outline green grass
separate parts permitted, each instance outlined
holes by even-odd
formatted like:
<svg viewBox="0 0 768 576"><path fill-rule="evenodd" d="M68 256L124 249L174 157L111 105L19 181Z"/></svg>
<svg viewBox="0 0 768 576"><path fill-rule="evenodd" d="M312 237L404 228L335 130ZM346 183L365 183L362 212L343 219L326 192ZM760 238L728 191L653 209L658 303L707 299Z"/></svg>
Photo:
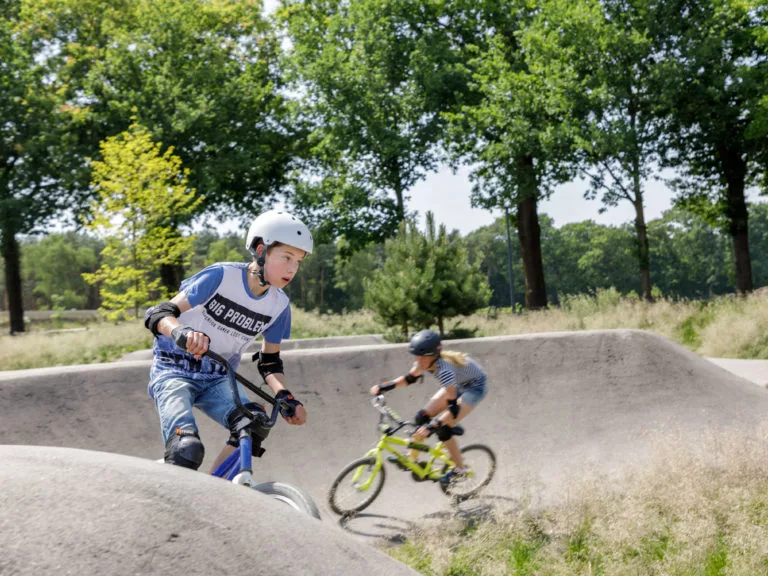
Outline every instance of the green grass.
<svg viewBox="0 0 768 576"><path fill-rule="evenodd" d="M608 575L749 576L768 573L768 465L765 430L757 437L746 437L733 433L712 434L695 454L681 443L660 442L650 465L639 466L621 479L577 476L569 478L569 498L553 505L533 507L521 497L519 507L497 508L489 519L487 512L475 530L467 533L465 515L441 522L427 521L407 537L404 546L384 550L421 573L433 576L476 576L507 575L523 576Z"/></svg>
<svg viewBox="0 0 768 576"><path fill-rule="evenodd" d="M745 298L719 297L706 302L675 302L661 298L652 303L622 297L614 290L602 290L593 295L582 295L563 298L562 305L544 310L514 314L507 310L487 309L470 316L449 319L444 327L456 336L487 336L543 332L617 328L649 330L670 338L705 356L768 359L768 296L757 294ZM0 335L0 370L112 361L131 351L150 347L151 339L139 320L114 324L92 319L61 315L49 320L38 320L40 314L29 312L29 333L13 337ZM293 309L292 338L305 338L380 333L389 332L370 311L364 311L335 315L320 314ZM46 330L85 327L85 332L45 333Z"/></svg>

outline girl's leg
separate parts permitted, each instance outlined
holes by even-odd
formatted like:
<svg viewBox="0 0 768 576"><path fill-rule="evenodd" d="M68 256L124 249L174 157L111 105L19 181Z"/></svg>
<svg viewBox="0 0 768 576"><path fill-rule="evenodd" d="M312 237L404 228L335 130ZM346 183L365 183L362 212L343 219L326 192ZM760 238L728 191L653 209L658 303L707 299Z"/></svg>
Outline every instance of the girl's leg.
<svg viewBox="0 0 768 576"><path fill-rule="evenodd" d="M442 424L453 427L473 410L473 406L462 401L460 397L457 402L459 409L458 415L454 418L449 411L445 411L440 417L439 420ZM445 441L444 444L449 453L451 458L458 468L464 468L464 463L456 437L452 437Z"/></svg>
<svg viewBox="0 0 768 576"><path fill-rule="evenodd" d="M474 408L477 404L481 402L487 393L487 384L485 379L484 379L476 385L465 389L459 397L457 403L459 410L454 418L449 410L440 415L441 422L452 427L456 425L468 415ZM453 436L443 443L444 444L457 468L464 469L464 463L457 440ZM442 477L449 481L450 477L448 474Z"/></svg>
<svg viewBox="0 0 768 576"><path fill-rule="evenodd" d="M436 392L424 408L425 413L431 418L432 418L443 411L447 408L450 400L453 400L454 395L445 388L442 388ZM419 434L417 430L411 437L412 441L421 442L426 438L426 436ZM416 460L419 454L419 450L410 450L410 456L412 460Z"/></svg>

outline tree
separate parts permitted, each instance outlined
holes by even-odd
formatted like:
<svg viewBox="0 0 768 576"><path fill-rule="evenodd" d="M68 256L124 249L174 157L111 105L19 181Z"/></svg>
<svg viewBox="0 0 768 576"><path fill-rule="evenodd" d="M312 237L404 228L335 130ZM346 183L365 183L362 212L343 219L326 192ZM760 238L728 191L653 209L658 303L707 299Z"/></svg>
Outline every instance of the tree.
<svg viewBox="0 0 768 576"><path fill-rule="evenodd" d="M298 203L322 209L326 225L335 225L332 236L345 235L355 248L391 235L395 225L407 217L407 191L428 172L437 168L436 143L441 136L445 121L440 113L454 100L463 83L463 73L446 59L450 56L441 26L438 0L357 0L350 2L338 0L284 0L278 14L291 42L291 59L298 83L304 93L302 107L312 125L313 163Z"/></svg>
<svg viewBox="0 0 768 576"><path fill-rule="evenodd" d="M152 300L161 286L160 279L152 276L158 264L187 265L191 256L193 237L182 237L177 223L194 211L201 200L195 198L195 191L188 186L188 169L182 169L181 160L173 154L172 146L161 154L161 144L153 142L147 129L135 123L124 133L107 139L101 146L102 161L93 161L93 185L100 199L92 205L92 218L87 224L90 229L99 230L108 233L99 271L83 276L90 284L101 283L102 309L108 310L108 317L115 319L121 317L126 309L133 308L135 315ZM173 294L166 290L161 297L168 298Z"/></svg>
<svg viewBox="0 0 768 576"><path fill-rule="evenodd" d="M506 239L506 228L505 217L497 219L493 224L482 227L470 233L463 239L471 260L478 262L492 293L489 303L490 306L505 307L510 306L509 289L509 276ZM514 283L513 291L516 296L524 293L523 277L520 253L520 244L512 242L512 275ZM548 217L541 215L542 229L546 228Z"/></svg>
<svg viewBox="0 0 768 576"><path fill-rule="evenodd" d="M536 11L533 5L523 2L514 3L490 1L481 2L476 10L468 10L461 0L451 3L452 17L448 24L456 28L454 48L463 58L464 64L471 73L470 87L472 94L458 110L447 115L450 121L447 145L455 161L464 161L472 167L471 178L473 182L472 203L477 206L506 211L515 216L523 261L526 306L532 309L546 307L547 299L541 250L541 234L537 210L538 200L549 195L556 184L569 180L572 172L572 148L569 133L558 108L550 105L545 80L531 71L519 41L519 35L529 24Z"/></svg>
<svg viewBox="0 0 768 576"><path fill-rule="evenodd" d="M543 244L548 277L557 301L563 295L593 293L599 289L607 289L612 287L625 294L634 291L636 274L636 268L633 264L633 255L636 249L636 240L626 226L605 226L589 220L583 222L567 224L558 229L552 228Z"/></svg>
<svg viewBox="0 0 768 576"><path fill-rule="evenodd" d="M262 14L262 3L194 0L171 0L160 3L149 0L124 1L90 0L42 0L31 4L29 9L54 50L51 59L59 63L60 76L68 81L67 101L88 110L89 157L97 156L97 143L128 128L132 117L149 130L154 140L172 146L189 172L190 185L203 199L189 218L205 213L222 217L249 218L288 191L289 174L305 139L292 118L284 93L279 61L280 43ZM177 266L165 265L160 269L166 289L179 284L183 271Z"/></svg>
<svg viewBox="0 0 768 576"><path fill-rule="evenodd" d="M541 4L541 10L521 36L532 72L547 79L546 87L550 91L552 105L562 107L574 137L573 144L581 160L581 172L590 181L590 189L586 196L592 198L600 196L604 206L615 206L621 201L630 201L635 211L636 256L639 264L641 292L645 299L651 298L651 283L648 239L644 207L644 184L660 163L663 143L662 123L656 114L657 96L654 82L655 58L653 42L647 31L649 13L644 8L645 0L583 0L577 3L560 0L550 0Z"/></svg>
<svg viewBox="0 0 768 576"><path fill-rule="evenodd" d="M407 339L411 327L428 327L435 324L444 335L444 320L459 315L467 315L486 305L490 295L490 290L477 262L470 264L467 251L457 233L448 235L443 225L436 231L432 214L427 212L427 233L422 235L413 221L404 222L395 238L387 241L385 245L386 258L382 270L377 271L368 285L366 301L387 326L399 328L401 337Z"/></svg>
<svg viewBox="0 0 768 576"><path fill-rule="evenodd" d="M98 254L104 246L96 239L73 232L62 234L51 234L36 242L25 242L22 246L22 261L25 279L33 285L32 292L35 296L37 308L44 309L76 309L95 308L97 304L97 296L83 278L81 274L95 271L98 267Z"/></svg>
<svg viewBox="0 0 768 576"><path fill-rule="evenodd" d="M673 297L696 298L708 298L715 294L722 294L728 292L728 287L732 283L733 267L728 258L728 238L719 229L711 227L705 220L695 214L679 208L675 208L665 212L662 217L649 223L649 234L652 240L653 272L658 279L658 286L664 294Z"/></svg>
<svg viewBox="0 0 768 576"><path fill-rule="evenodd" d="M680 176L673 181L681 205L707 218L711 224L723 226L731 236L737 293L747 293L753 288L748 231L748 213L744 189L757 184L768 143L761 130L760 107L768 82L768 53L759 40L768 26L766 10L753 8L749 2L734 0L675 0L653 4L652 33L661 64L659 90L661 109L669 123L670 151L665 160L667 165L676 169Z"/></svg>
<svg viewBox="0 0 768 576"><path fill-rule="evenodd" d="M36 22L25 15L23 2L13 0L0 1L0 131L0 254L4 261L6 294L8 301L11 333L24 331L22 291L22 275L18 235L38 232L64 207L76 206L83 191L72 183L82 165L77 156L77 143L74 136L84 117L76 107L68 106L64 95L67 88L59 69L53 64L52 49L42 39Z"/></svg>

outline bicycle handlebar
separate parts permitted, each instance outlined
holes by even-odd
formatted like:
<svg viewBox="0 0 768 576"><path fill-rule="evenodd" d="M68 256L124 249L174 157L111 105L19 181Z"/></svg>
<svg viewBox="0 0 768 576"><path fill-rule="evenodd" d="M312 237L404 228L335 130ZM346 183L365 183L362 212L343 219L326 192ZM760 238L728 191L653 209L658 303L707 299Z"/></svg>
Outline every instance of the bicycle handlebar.
<svg viewBox="0 0 768 576"><path fill-rule="evenodd" d="M381 413L380 421L380 425L383 421L385 416L399 425L396 428L392 429L391 434L406 426L410 426L417 429L417 425L413 422L401 419L397 413L387 406L383 395L380 394L371 399L371 404Z"/></svg>
<svg viewBox="0 0 768 576"><path fill-rule="evenodd" d="M240 412L251 420L255 420L260 419L243 405L236 383L239 382L245 387L273 406L271 413L267 422L263 423L264 426L270 428L275 425L279 411L284 407L290 410L290 406L283 400L277 400L265 392L260 388L232 369L229 364L223 357L212 351L208 350L204 355L225 367L230 383L236 408Z"/></svg>

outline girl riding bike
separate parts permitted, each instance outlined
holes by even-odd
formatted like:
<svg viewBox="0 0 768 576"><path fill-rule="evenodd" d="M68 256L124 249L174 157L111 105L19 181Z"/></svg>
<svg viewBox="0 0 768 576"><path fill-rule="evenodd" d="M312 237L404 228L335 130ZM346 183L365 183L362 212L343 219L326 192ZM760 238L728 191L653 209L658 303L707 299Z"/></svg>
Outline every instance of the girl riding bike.
<svg viewBox="0 0 768 576"><path fill-rule="evenodd" d="M373 396L416 382L425 371L431 373L439 380L441 387L432 397L425 407L417 412L414 421L421 426L412 436L413 440L421 442L434 431L448 450L452 460L457 465L440 478L440 483L447 484L460 479L467 474L458 444L453 434L452 428L469 414L485 396L487 392L487 380L485 372L475 360L460 352L442 351L440 336L432 330L421 330L410 339L409 351L415 358L415 363L408 373L380 385L375 385L369 390Z"/></svg>

